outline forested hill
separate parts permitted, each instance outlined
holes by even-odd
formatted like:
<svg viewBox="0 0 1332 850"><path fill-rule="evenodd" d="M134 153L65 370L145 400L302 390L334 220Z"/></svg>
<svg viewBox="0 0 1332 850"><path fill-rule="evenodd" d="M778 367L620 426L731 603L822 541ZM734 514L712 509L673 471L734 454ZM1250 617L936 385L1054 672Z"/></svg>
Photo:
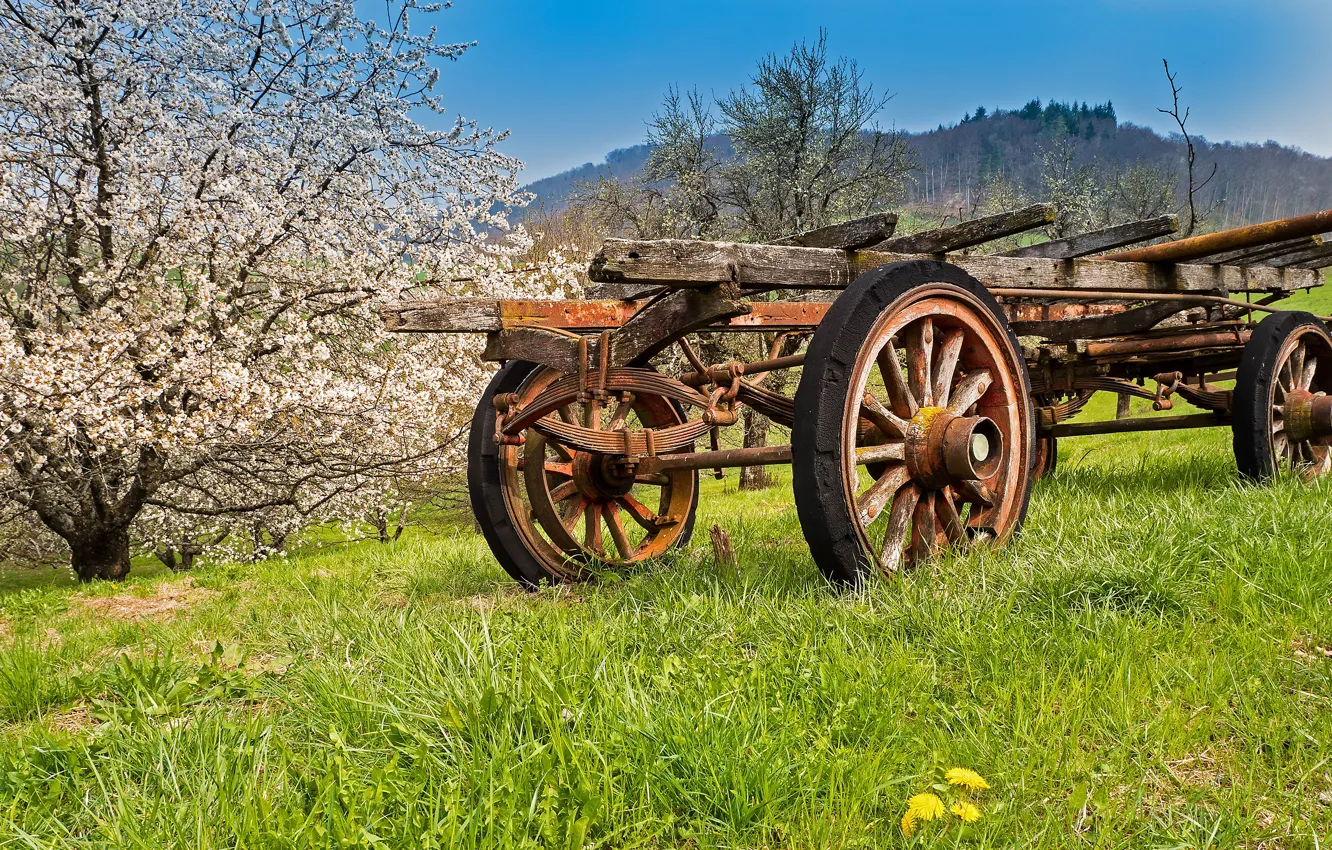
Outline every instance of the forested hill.
<svg viewBox="0 0 1332 850"><path fill-rule="evenodd" d="M979 108L956 124L906 136L919 161L906 202L950 209L971 207L981 186L998 173L1019 186L1033 199L1047 196L1042 174L1044 154L1057 146L1071 149L1073 166L1094 168L1111 175L1138 164L1180 175L1182 195L1185 149L1182 138L1163 136L1149 128L1119 122L1112 104L1043 103L1037 99L1016 110ZM1202 206L1225 200L1217 209L1215 225L1224 227L1332 208L1332 158L1320 157L1270 141L1262 144L1225 142L1217 143L1194 137L1199 183L1217 166L1217 173L1201 194ZM578 185L605 176L630 177L640 170L650 150L646 144L609 152L603 164L588 164L534 182L527 187L547 209L558 208Z"/></svg>

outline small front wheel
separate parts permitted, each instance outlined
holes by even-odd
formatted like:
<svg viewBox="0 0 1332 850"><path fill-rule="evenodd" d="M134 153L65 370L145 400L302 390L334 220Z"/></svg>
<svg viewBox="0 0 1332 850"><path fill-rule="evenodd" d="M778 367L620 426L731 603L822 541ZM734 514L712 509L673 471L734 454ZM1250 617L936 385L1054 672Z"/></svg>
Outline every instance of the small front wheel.
<svg viewBox="0 0 1332 850"><path fill-rule="evenodd" d="M1237 375L1232 412L1233 447L1239 471L1247 477L1263 481L1286 469L1308 479L1332 472L1332 336L1320 319L1306 312L1283 312L1270 315L1257 325L1244 349Z"/></svg>
<svg viewBox="0 0 1332 850"><path fill-rule="evenodd" d="M811 340L795 400L796 416L792 435L794 495L802 529L817 565L834 581L859 586L876 572L891 574L946 547L962 547L978 539L1004 540L1016 531L1024 518L1031 486L1034 424L1025 360L998 304L979 282L954 265L924 260L889 264L861 275L833 304Z"/></svg>
<svg viewBox="0 0 1332 850"><path fill-rule="evenodd" d="M557 436L562 431L589 433L609 439L616 446L646 429L664 429L684 423L683 410L673 398L639 389L620 388L604 402L585 397L557 371L526 361L510 361L495 375L479 402L472 422L468 447L468 486L474 516L497 561L516 580L527 587L587 579L594 564L623 569L687 544L691 535L698 498L698 472L689 469L650 474L627 473L614 450L588 451L568 445ZM497 406L519 408L540 402L542 417L501 441L497 439Z"/></svg>

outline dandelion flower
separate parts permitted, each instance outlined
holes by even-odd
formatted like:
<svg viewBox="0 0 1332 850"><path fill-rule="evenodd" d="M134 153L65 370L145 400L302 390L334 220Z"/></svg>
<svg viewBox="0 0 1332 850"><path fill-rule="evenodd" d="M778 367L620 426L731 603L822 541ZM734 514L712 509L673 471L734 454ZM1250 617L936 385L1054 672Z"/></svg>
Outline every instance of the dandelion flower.
<svg viewBox="0 0 1332 850"><path fill-rule="evenodd" d="M972 803L965 801L957 801L951 808L952 813L965 822L971 823L979 820L981 814L979 809Z"/></svg>
<svg viewBox="0 0 1332 850"><path fill-rule="evenodd" d="M955 767L945 772L945 778L950 784L960 786L975 791L984 790L990 787L986 781L975 771L967 768Z"/></svg>
<svg viewBox="0 0 1332 850"><path fill-rule="evenodd" d="M945 815L945 807L941 799L933 793L922 793L909 798L907 805L907 813L915 819L923 821L934 820Z"/></svg>
<svg viewBox="0 0 1332 850"><path fill-rule="evenodd" d="M901 822L901 829L905 837L910 837L915 828L915 817L909 809L903 816Z"/></svg>

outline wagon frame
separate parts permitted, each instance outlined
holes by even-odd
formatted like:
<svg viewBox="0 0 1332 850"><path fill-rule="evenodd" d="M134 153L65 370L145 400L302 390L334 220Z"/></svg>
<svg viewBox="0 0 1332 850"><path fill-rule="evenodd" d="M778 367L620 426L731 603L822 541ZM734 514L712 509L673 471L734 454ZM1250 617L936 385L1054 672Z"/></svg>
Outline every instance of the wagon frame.
<svg viewBox="0 0 1332 850"><path fill-rule="evenodd" d="M1320 286L1332 252L1318 234L1332 230L1332 211L1125 250L1175 233L1179 222L1170 215L999 253L979 253L984 243L1047 225L1056 210L1042 204L913 235L895 238L896 217L885 213L763 244L670 240L607 240L588 268L592 286L583 300L542 300L449 297L398 302L383 309L389 331L486 334L485 360L504 364L478 403L469 440L468 484L475 516L499 562L525 586L584 578L596 564L627 567L684 544L691 534L700 470L791 463L797 511L814 559L830 579L855 585L926 559L941 549L1007 539L1022 524L1032 481L1053 467L1057 439L1082 435L1230 425L1240 472L1261 480L1286 467L1308 477L1332 471L1332 367L1332 337L1319 317L1271 306L1295 292ZM753 362L708 362L688 339L698 333L777 332L769 357ZM1156 411L1170 410L1177 395L1205 413L1068 423L1100 391L1148 399ZM737 422L745 405L792 430L790 445L722 449L719 433ZM799 368L802 376L793 397L765 386L768 374ZM674 376L654 369L670 348L683 365Z"/></svg>

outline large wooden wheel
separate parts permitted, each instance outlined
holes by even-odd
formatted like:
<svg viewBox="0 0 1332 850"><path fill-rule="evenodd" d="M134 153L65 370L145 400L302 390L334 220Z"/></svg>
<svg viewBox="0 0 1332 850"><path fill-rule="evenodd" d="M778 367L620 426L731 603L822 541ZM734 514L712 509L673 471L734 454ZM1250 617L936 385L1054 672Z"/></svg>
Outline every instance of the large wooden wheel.
<svg viewBox="0 0 1332 850"><path fill-rule="evenodd" d="M933 261L912 261L881 267L859 277L830 309L811 341L796 399L793 457L796 505L814 560L834 580L858 584L877 571L890 574L948 547L961 547L979 539L1004 540L1021 525L1029 496L1034 432L1025 362L998 305L979 283L956 267Z"/></svg>
<svg viewBox="0 0 1332 850"><path fill-rule="evenodd" d="M645 429L664 429L684 423L680 407L670 398L649 392L607 391L603 400L580 392L554 370L514 361L498 373L477 409L469 445L469 486L475 515L497 559L513 577L528 586L585 579L594 566L622 568L645 561L689 540L698 494L697 473L686 469L640 475L626 470L621 453L578 450L559 436L559 432L604 432L618 443L641 438ZM526 410L533 423L500 441L496 439L496 417L499 409Z"/></svg>
<svg viewBox="0 0 1332 850"><path fill-rule="evenodd" d="M1332 359L1332 336L1319 318L1305 312L1284 312L1271 315L1258 324L1246 345L1237 374L1232 417L1233 446L1239 471L1248 477L1263 480L1287 470L1309 480L1332 471Z"/></svg>

